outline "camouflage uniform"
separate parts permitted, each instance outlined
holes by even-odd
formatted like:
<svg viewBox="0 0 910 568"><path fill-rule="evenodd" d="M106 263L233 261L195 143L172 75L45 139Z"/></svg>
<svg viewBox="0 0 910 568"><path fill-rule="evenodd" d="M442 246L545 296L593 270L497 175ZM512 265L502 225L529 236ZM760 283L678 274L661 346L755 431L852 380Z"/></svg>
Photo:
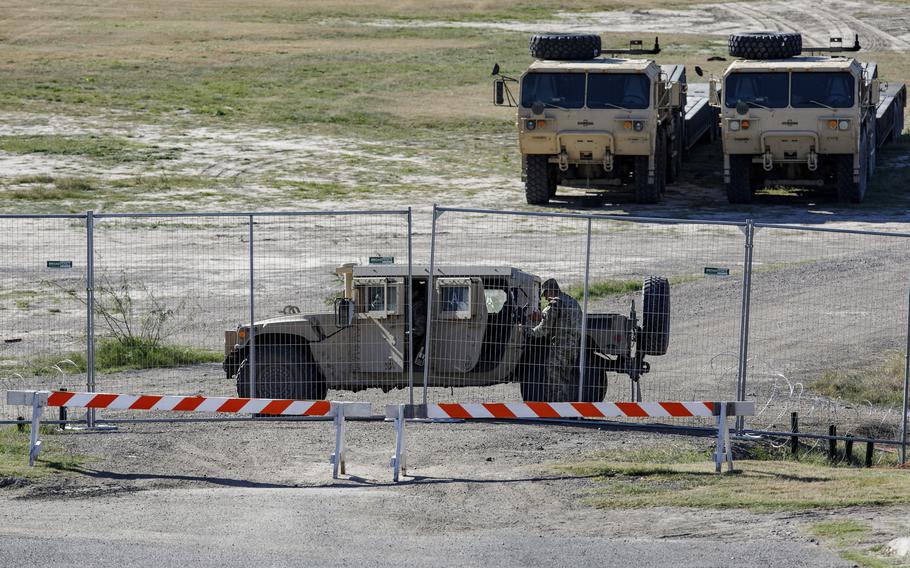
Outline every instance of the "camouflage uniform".
<svg viewBox="0 0 910 568"><path fill-rule="evenodd" d="M561 292L557 296L549 300L549 304L543 311L541 320L534 328L526 328L527 335L531 337L549 337L551 346L547 363L547 401L575 401L578 397L578 372L577 361L579 352L582 321L582 312L576 300Z"/></svg>

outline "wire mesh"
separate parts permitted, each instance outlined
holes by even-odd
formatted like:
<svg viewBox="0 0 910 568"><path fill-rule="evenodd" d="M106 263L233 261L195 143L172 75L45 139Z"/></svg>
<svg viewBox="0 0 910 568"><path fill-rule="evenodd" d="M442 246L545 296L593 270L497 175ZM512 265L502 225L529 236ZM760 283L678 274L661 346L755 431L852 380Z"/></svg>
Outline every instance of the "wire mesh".
<svg viewBox="0 0 910 568"><path fill-rule="evenodd" d="M801 230L797 227L757 227L755 236L746 389L746 399L755 400L761 413L749 425L761 429L787 429L791 412L799 412L800 429L823 432L831 423L837 426L839 434L899 440L907 338L908 273L908 239L901 236Z"/></svg>
<svg viewBox="0 0 910 568"><path fill-rule="evenodd" d="M274 216L258 218L254 227L255 320L266 325L257 326L254 335L256 372L251 376L242 354L239 358L238 390L245 396L252 390L260 397L348 400L367 400L387 404L409 402L410 356L408 336L408 306L409 240L408 213L392 214L300 216Z"/></svg>
<svg viewBox="0 0 910 568"><path fill-rule="evenodd" d="M0 273L0 391L26 389L56 389L83 390L86 386L86 230L84 217L34 217L0 217L0 231L4 244ZM30 417L31 408L6 406L6 398L4 393L0 402L0 421L12 421L19 416Z"/></svg>

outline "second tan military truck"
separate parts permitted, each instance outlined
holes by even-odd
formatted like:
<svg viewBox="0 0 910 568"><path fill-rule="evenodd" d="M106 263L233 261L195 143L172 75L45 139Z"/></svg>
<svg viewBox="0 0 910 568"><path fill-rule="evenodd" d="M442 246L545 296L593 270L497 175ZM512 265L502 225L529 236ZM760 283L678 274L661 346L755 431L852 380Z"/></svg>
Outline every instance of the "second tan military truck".
<svg viewBox="0 0 910 568"><path fill-rule="evenodd" d="M732 34L729 39L729 53L737 59L724 72L722 89L716 80L711 81L711 100L720 108L724 159L724 177L729 203L749 203L757 191L766 186L828 187L835 191L839 201L857 203L862 202L876 164L876 148L901 136L907 95L905 85L896 83L886 84L879 79L877 64L862 62L847 54L860 50L859 38L850 46L843 46L840 38L833 38L829 47L807 49L808 55L803 55L802 36L794 33L761 32Z"/></svg>

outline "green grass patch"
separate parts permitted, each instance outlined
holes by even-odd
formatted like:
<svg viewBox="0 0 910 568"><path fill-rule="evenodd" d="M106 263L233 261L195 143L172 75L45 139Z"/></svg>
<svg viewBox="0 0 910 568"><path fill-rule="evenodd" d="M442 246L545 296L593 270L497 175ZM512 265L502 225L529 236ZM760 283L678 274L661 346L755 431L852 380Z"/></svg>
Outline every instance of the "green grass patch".
<svg viewBox="0 0 910 568"><path fill-rule="evenodd" d="M642 279L614 280L608 280L591 281L588 288L589 299L595 299L618 295L633 293L639 293L642 288ZM685 276L677 276L669 278L670 285L673 286L695 281L701 279L702 275L689 275ZM569 287L565 293L577 299L583 298L584 293L584 289L583 285L577 285Z"/></svg>
<svg viewBox="0 0 910 568"><path fill-rule="evenodd" d="M740 508L758 512L787 510L832 509L853 506L904 505L910 503L910 485L906 481L906 472L895 468L865 469L846 467L832 467L808 461L737 460L735 474L715 474L712 461L706 452L683 452L677 455L615 457L559 468L579 475L592 476L602 482L589 502L598 508L639 508L667 506L718 509ZM655 457L662 460L659 464L649 460L631 461L642 457ZM831 526L826 530L846 532L847 526Z"/></svg>
<svg viewBox="0 0 910 568"><path fill-rule="evenodd" d="M97 181L92 179L79 177L65 177L61 178L49 178L51 185L40 185L36 186L31 184L43 182L28 182L31 187L10 190L0 193L0 196L19 201L58 201L97 198Z"/></svg>
<svg viewBox="0 0 910 568"><path fill-rule="evenodd" d="M815 523L811 528L812 532L819 537L840 542L849 543L854 543L870 532L868 527L862 524L852 520L835 520Z"/></svg>
<svg viewBox="0 0 910 568"><path fill-rule="evenodd" d="M4 478L34 478L77 467L89 461L91 457L73 454L63 449L56 439L58 432L55 428L47 426L41 427L42 449L34 467L28 467L28 460L30 437L30 427L26 427L22 433L14 426L0 428L0 481Z"/></svg>
<svg viewBox="0 0 910 568"><path fill-rule="evenodd" d="M148 340L136 339L121 341L113 339L103 339L95 347L95 359L96 369L101 372L113 372L182 366L218 362L223 361L223 352L157 343ZM78 373L85 373L87 368L85 354L80 352L53 356L45 356L31 360L28 364L15 368L16 372L24 374L29 373L35 375L52 375L61 371L67 374Z"/></svg>
<svg viewBox="0 0 910 568"><path fill-rule="evenodd" d="M101 136L24 135L18 136L0 136L0 150L17 154L38 154L87 157L108 162L119 162L154 161L177 158L178 151L174 149L163 149L156 146L141 144L121 138Z"/></svg>
<svg viewBox="0 0 910 568"><path fill-rule="evenodd" d="M902 405L905 359L905 354L901 352L890 353L882 363L851 369L828 370L809 382L810 389L815 393L859 404L866 404L870 402L874 405Z"/></svg>

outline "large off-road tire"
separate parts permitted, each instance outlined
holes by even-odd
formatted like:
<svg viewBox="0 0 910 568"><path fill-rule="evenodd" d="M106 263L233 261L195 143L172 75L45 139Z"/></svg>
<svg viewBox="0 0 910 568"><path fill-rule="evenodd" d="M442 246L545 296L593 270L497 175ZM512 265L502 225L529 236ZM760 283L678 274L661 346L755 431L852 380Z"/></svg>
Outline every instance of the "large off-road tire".
<svg viewBox="0 0 910 568"><path fill-rule="evenodd" d="M649 355L665 355L669 346L670 330L670 287L667 278L649 276L644 279L642 293L641 331L638 338L638 349L641 353Z"/></svg>
<svg viewBox="0 0 910 568"><path fill-rule="evenodd" d="M255 393L257 398L269 398L299 400L323 400L327 392L327 386L319 376L316 363L302 347L288 345L264 345L256 348L256 384ZM236 376L238 396L245 398L251 396L249 365L249 358L242 360Z"/></svg>
<svg viewBox="0 0 910 568"><path fill-rule="evenodd" d="M549 347L540 341L533 341L526 344L522 359L516 371L518 378L522 400L526 402L556 402L548 399L550 390L545 388L548 380L547 373L547 363L549 355Z"/></svg>
<svg viewBox="0 0 910 568"><path fill-rule="evenodd" d="M800 54L802 50L802 38L800 33L768 32L732 33L728 39L728 49L731 56L747 59L758 60L783 59L793 57Z"/></svg>
<svg viewBox="0 0 910 568"><path fill-rule="evenodd" d="M751 203L753 195L752 168L752 155L730 155L730 180L726 187L728 202L732 204L746 204Z"/></svg>
<svg viewBox="0 0 910 568"><path fill-rule="evenodd" d="M595 34L569 33L539 33L532 36L529 43L530 55L536 59L555 60L581 60L592 59L598 56L601 50L601 39L599 35Z"/></svg>
<svg viewBox="0 0 910 568"><path fill-rule="evenodd" d="M634 177L635 199L636 203L651 204L658 203L666 185L666 138L662 129L657 131L657 142L655 152L655 168L654 179L652 183L648 183L648 168L649 160L648 156L635 156L634 161Z"/></svg>
<svg viewBox="0 0 910 568"><path fill-rule="evenodd" d="M868 177L866 173L866 157L861 158L861 170L859 182L854 182L853 177L853 155L839 155L836 160L836 182L838 201L845 203L861 203L863 199L866 190Z"/></svg>
<svg viewBox="0 0 910 568"><path fill-rule="evenodd" d="M551 196L555 191L555 175L550 173L551 167L548 161L548 156L534 155L528 155L524 157L526 179L525 184L526 200L528 204L537 205L543 205L548 203Z"/></svg>

